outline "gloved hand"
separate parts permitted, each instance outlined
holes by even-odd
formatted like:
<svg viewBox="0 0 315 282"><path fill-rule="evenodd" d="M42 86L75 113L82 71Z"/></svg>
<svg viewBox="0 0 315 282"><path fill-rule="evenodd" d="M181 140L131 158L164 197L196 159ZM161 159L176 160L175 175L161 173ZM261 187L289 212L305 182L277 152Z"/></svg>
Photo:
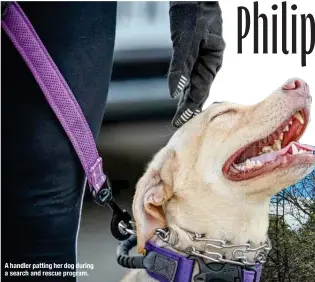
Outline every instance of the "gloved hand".
<svg viewBox="0 0 315 282"><path fill-rule="evenodd" d="M173 126L179 127L201 111L204 103L209 95L210 87L217 73L221 67L225 43L222 34L222 21L221 10L218 2L214 1L196 2L170 2L170 19L171 37L173 44L173 52L168 77L168 83L171 97L174 98L180 96L176 114L172 122Z"/></svg>

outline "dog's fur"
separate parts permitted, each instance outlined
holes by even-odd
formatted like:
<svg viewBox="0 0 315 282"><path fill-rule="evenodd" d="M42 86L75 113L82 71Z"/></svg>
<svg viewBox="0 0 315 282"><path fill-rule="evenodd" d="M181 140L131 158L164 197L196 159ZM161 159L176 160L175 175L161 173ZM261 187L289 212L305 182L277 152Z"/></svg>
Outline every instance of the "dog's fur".
<svg viewBox="0 0 315 282"><path fill-rule="evenodd" d="M248 180L238 181L230 181L222 174L222 168L227 159L241 147L245 145L266 137L274 131L286 120L302 107L310 109L311 98L307 84L300 80L300 88L293 90L285 90L295 80L290 80L260 103L250 106L239 105L225 102L212 105L206 110L183 126L175 133L166 146L159 151L155 156L137 185L133 205L133 213L136 221L138 241L138 252L143 253L145 242L150 239L163 247L163 242L154 235L154 229L168 226L178 233L179 240L176 248L182 250L192 245L192 241L188 238L186 230L206 235L206 237L227 240L233 244L251 242L251 246L258 246L267 239L269 201L274 194L303 178L313 170L315 162L314 157L310 156L304 157L300 156L286 169L278 168L271 172ZM156 281L147 275L146 270L132 270L122 281Z"/></svg>

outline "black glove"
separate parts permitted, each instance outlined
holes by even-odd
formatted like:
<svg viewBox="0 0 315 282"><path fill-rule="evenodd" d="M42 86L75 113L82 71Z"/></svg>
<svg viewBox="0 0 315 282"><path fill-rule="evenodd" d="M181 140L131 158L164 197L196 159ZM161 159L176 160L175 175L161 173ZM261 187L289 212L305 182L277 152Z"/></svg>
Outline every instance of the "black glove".
<svg viewBox="0 0 315 282"><path fill-rule="evenodd" d="M222 21L221 10L218 2L170 2L170 19L171 37L173 44L173 53L168 76L168 83L171 96L174 98L180 95L177 111L173 119L172 123L175 127L179 127L201 111L204 103L209 95L210 87L217 73L221 67L225 43L222 34Z"/></svg>

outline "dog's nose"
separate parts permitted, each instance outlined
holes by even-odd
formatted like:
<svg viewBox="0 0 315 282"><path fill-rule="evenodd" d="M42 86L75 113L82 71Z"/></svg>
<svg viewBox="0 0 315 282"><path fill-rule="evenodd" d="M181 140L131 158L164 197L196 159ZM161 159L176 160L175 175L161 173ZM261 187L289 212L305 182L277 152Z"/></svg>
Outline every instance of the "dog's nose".
<svg viewBox="0 0 315 282"><path fill-rule="evenodd" d="M311 100L310 90L308 85L304 80L295 78L287 81L280 89L284 91L284 93L296 95L303 97L305 99L309 99Z"/></svg>
<svg viewBox="0 0 315 282"><path fill-rule="evenodd" d="M294 79L292 80L291 80L284 84L282 87L283 90L296 90L300 88L302 84L306 83L302 80L298 79Z"/></svg>
<svg viewBox="0 0 315 282"><path fill-rule="evenodd" d="M285 90L301 90L305 88L308 88L308 86L306 82L300 79L293 79L287 82L287 83L283 85L282 89Z"/></svg>

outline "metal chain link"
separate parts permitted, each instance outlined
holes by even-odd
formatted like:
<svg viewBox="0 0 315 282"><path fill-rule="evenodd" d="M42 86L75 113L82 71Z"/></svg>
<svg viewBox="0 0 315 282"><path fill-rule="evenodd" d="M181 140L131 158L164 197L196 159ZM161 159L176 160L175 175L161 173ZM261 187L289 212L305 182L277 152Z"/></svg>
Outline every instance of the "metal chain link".
<svg viewBox="0 0 315 282"><path fill-rule="evenodd" d="M235 245L229 245L227 240L222 240L206 238L204 235L195 233L188 233L191 240L196 241L211 242L206 244L203 251L198 251L193 247L190 248L190 252L195 255L203 258L208 259L214 262L218 262L229 263L244 266L253 266L257 264L262 264L266 262L267 255L271 249L271 246L269 240L260 246L255 248L250 248L250 243ZM232 260L224 259L221 253L215 252L211 252L208 248L224 249L228 249L235 248L232 253ZM244 255L248 253L255 253L253 262L248 262L247 257ZM214 243L219 243L219 245L212 244ZM239 252L242 255L238 255Z"/></svg>
<svg viewBox="0 0 315 282"><path fill-rule="evenodd" d="M207 242L202 251L198 250L192 246L185 249L184 252L190 255L194 255L204 259L219 263L228 263L245 267L246 266L254 266L258 264L262 264L266 262L267 255L271 249L270 241L268 240L260 246L255 248L251 248L250 243L241 244L237 245L232 245L228 244L228 241L224 240L206 238L203 234L193 233L187 232L189 237L192 241L203 242ZM169 243L170 235L170 229L166 228L157 228L155 233L163 242ZM219 249L221 250L235 248L232 252L232 260L225 259L221 253L210 251L210 248ZM132 235L136 235L135 226L135 222L130 221L130 223L134 229L127 228L126 224L123 222L119 222L119 227L123 232L128 233ZM245 254L249 253L255 253L253 262L249 262ZM175 247L172 244L168 244L173 247Z"/></svg>

